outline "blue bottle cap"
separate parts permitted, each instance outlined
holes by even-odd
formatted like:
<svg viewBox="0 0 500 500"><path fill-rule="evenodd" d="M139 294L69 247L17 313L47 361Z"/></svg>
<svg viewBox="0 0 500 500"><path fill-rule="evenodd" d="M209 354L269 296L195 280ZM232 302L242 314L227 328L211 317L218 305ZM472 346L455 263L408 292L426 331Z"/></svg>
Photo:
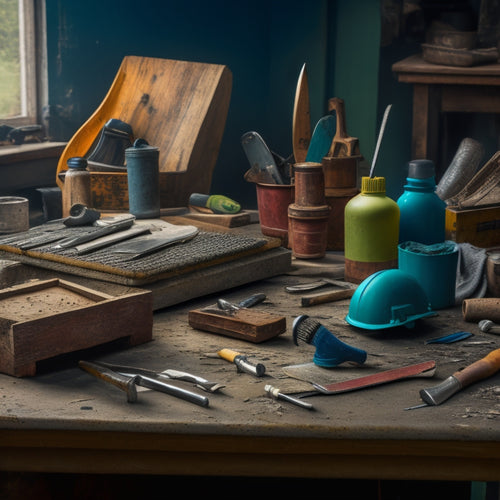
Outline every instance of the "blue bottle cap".
<svg viewBox="0 0 500 500"><path fill-rule="evenodd" d="M434 163L430 160L424 159L409 161L408 168L408 178L422 179L434 177L435 173L435 168Z"/></svg>

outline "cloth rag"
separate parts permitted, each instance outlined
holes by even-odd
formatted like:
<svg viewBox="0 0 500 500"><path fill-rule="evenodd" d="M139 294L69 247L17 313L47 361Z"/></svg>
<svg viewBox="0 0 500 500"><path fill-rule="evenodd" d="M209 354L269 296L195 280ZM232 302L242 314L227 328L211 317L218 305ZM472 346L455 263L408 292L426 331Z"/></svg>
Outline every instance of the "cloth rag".
<svg viewBox="0 0 500 500"><path fill-rule="evenodd" d="M456 284L455 301L456 305L460 305L465 298L480 298L485 296L487 288L487 281L485 264L487 259L486 249L476 247L468 243L458 243L458 256Z"/></svg>

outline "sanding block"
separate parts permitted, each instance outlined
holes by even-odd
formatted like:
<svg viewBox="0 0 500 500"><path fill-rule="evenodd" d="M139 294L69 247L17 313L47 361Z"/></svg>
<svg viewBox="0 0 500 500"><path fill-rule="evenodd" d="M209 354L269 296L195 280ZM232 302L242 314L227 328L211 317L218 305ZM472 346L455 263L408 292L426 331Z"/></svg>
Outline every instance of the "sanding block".
<svg viewBox="0 0 500 500"><path fill-rule="evenodd" d="M262 311L243 308L235 310L224 310L214 306L212 307L190 311L188 317L189 325L193 328L223 335L255 343L259 343L278 336L286 331L286 317Z"/></svg>

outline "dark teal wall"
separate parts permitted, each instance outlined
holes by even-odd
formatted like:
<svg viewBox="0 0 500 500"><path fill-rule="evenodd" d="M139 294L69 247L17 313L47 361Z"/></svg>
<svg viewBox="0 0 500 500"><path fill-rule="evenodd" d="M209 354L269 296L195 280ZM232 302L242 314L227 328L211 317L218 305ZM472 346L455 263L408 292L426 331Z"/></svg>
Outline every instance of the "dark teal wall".
<svg viewBox="0 0 500 500"><path fill-rule="evenodd" d="M336 96L345 99L349 134L359 137L363 155L371 161L380 114L385 106L384 97L379 88L379 8L377 0L309 0L255 0L251 2L228 0L193 0L95 1L47 0L49 93L49 104L59 107L64 117L64 139L68 139L93 112L105 96L124 55L136 55L224 64L233 72L233 88L226 128L213 178L212 191L229 195L251 208L256 202L254 186L245 182L242 176L249 166L240 144L240 135L249 130L259 131L273 151L285 157L292 153L291 139L293 103L297 79L303 63L307 63L313 125L326 112L327 98ZM383 173L392 168L385 161Z"/></svg>

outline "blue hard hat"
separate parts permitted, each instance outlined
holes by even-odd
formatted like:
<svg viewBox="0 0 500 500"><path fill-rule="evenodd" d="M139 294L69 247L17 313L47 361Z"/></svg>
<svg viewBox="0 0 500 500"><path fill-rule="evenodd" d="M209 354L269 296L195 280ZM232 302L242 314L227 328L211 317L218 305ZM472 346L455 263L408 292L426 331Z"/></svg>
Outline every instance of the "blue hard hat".
<svg viewBox="0 0 500 500"><path fill-rule="evenodd" d="M382 329L404 325L409 328L413 327L416 320L436 314L431 308L428 298L423 288L411 274L398 269L386 269L372 274L359 284L351 299L348 314L345 319L350 325L371 330Z"/></svg>

